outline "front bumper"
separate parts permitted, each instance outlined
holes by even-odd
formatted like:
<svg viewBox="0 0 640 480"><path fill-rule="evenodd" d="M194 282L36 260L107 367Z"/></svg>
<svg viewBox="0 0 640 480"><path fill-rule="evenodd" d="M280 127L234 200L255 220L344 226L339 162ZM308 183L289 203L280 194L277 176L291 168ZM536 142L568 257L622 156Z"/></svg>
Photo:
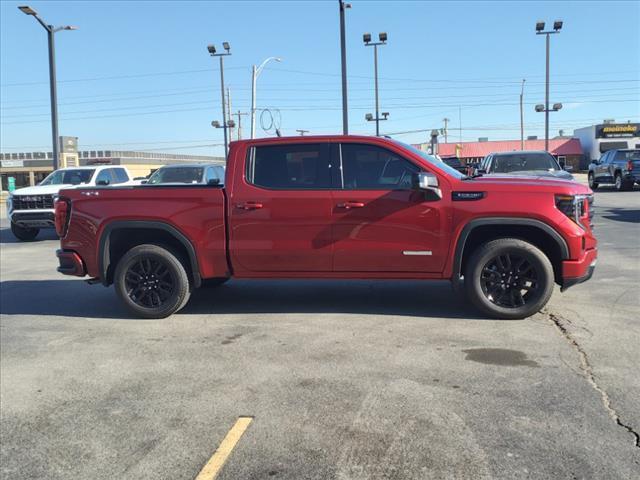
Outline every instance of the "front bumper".
<svg viewBox="0 0 640 480"><path fill-rule="evenodd" d="M579 260L567 260L562 262L562 278L561 291L564 291L572 286L585 282L591 278L594 272L597 261L597 248L585 250L585 251Z"/></svg>
<svg viewBox="0 0 640 480"><path fill-rule="evenodd" d="M11 222L23 228L55 228L55 214L53 210L40 210L36 211L23 210L13 211L8 214Z"/></svg>
<svg viewBox="0 0 640 480"><path fill-rule="evenodd" d="M81 257L76 252L58 249L56 255L59 261L59 266L56 271L66 275L80 276L81 277L86 275L86 269Z"/></svg>

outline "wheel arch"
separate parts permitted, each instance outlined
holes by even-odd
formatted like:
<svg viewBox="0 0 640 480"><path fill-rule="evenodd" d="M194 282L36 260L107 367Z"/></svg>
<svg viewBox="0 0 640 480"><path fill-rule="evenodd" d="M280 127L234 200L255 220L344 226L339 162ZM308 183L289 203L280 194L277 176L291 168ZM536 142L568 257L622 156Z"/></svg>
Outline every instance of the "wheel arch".
<svg viewBox="0 0 640 480"><path fill-rule="evenodd" d="M135 246L145 243L150 243L162 246L168 247L182 257L191 280L196 288L200 286L202 281L197 258L196 250L190 240L174 226L161 221L148 221L142 220L132 221L112 221L104 227L98 245L98 268L102 282L106 287L112 283L115 266L124 253ZM125 238L121 238L124 232L128 233Z"/></svg>
<svg viewBox="0 0 640 480"><path fill-rule="evenodd" d="M453 282L459 281L468 259L478 245L494 239L509 237L518 238L529 242L541 249L550 260L553 266L556 282L560 282L562 269L562 261L570 258L568 245L564 239L557 231L547 224L539 220L507 217L493 217L472 220L463 227L456 244L451 278Z"/></svg>

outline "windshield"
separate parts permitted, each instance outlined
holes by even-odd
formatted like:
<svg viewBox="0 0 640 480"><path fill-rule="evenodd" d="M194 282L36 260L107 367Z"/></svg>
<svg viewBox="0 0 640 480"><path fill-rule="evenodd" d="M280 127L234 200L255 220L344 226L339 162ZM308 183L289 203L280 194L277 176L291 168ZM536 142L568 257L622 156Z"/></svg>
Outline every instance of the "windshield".
<svg viewBox="0 0 640 480"><path fill-rule="evenodd" d="M459 179L466 178L466 176L457 170L443 162L437 160L434 156L430 155L425 152L418 149L409 144L395 140L392 140L396 143L404 148L409 150L417 155L427 162L432 166L449 175Z"/></svg>
<svg viewBox="0 0 640 480"><path fill-rule="evenodd" d="M72 170L58 170L53 172L42 181L39 185L60 185L65 184L76 185L89 183L96 169L74 169Z"/></svg>
<svg viewBox="0 0 640 480"><path fill-rule="evenodd" d="M445 158L443 161L448 165L454 167L458 167L462 166L462 165L459 159L455 158Z"/></svg>
<svg viewBox="0 0 640 480"><path fill-rule="evenodd" d="M546 153L542 152L540 153L521 153L494 155L493 164L491 167L491 173L508 173L522 171L550 171L561 170L553 157Z"/></svg>
<svg viewBox="0 0 640 480"><path fill-rule="evenodd" d="M203 167L171 167L167 168L161 168L154 173L149 179L148 184L176 183L197 184L202 183L203 175Z"/></svg>
<svg viewBox="0 0 640 480"><path fill-rule="evenodd" d="M615 153L615 160L619 161L622 160L626 161L631 160L640 160L640 150L622 150Z"/></svg>

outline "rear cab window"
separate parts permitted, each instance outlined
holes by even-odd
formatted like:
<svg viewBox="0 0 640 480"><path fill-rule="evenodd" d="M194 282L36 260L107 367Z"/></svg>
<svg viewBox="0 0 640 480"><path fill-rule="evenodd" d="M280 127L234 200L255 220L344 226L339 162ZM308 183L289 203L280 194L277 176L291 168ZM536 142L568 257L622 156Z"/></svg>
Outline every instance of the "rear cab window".
<svg viewBox="0 0 640 480"><path fill-rule="evenodd" d="M330 153L329 144L321 143L304 143L302 144L278 145L260 145L252 147L248 153L246 177L248 183L258 187L269 189L300 190L331 189L330 162Z"/></svg>

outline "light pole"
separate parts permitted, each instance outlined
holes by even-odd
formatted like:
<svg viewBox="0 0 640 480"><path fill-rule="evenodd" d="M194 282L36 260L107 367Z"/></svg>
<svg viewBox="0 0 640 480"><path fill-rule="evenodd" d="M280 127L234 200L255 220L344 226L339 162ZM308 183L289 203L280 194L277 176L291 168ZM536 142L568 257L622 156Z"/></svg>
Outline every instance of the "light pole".
<svg viewBox="0 0 640 480"><path fill-rule="evenodd" d="M521 150L524 150L524 119L523 104L524 86L526 79L523 79L522 82L520 98L520 119L521 141Z"/></svg>
<svg viewBox="0 0 640 480"><path fill-rule="evenodd" d="M342 85L342 103L343 125L343 134L348 136L348 112L347 89L347 75L346 52L345 23L345 10L351 8L351 4L346 3L342 0L339 0L340 24L341 61Z"/></svg>
<svg viewBox="0 0 640 480"><path fill-rule="evenodd" d="M255 126L256 104L256 94L257 96L256 87L257 79L260 74L269 61L273 60L281 63L282 59L278 57L269 57L262 62L259 66L253 65L252 70L252 90L251 117L251 133L250 137L252 140L255 136Z"/></svg>
<svg viewBox="0 0 640 480"><path fill-rule="evenodd" d="M217 128L217 129L222 128L224 133L225 143L225 160L226 162L227 152L227 130L233 129L235 127L235 123L232 119L225 122L224 119L222 125L220 122L216 121L215 120L211 122L212 127Z"/></svg>
<svg viewBox="0 0 640 480"><path fill-rule="evenodd" d="M70 26L55 27L48 24L38 16L37 12L28 6L20 6L17 8L27 15L32 16L47 30L48 40L49 66L50 86L51 119L52 127L52 142L53 170L59 169L59 143L58 124L57 101L57 89L55 59L55 43L54 34L61 30L76 30L78 27Z"/></svg>
<svg viewBox="0 0 640 480"><path fill-rule="evenodd" d="M559 33L563 25L563 20L555 20L553 26L553 30L545 31L545 22L539 20L536 24L536 35L546 35L546 69L545 92L545 102L544 106L545 118L545 150L549 151L549 112L559 110L559 108L551 110L549 108L549 76L550 54L550 34L554 34ZM536 111L540 111L537 105L536 107ZM560 105L560 109L562 104L555 104Z"/></svg>
<svg viewBox="0 0 640 480"><path fill-rule="evenodd" d="M376 123L376 136L380 136L379 127L379 122L381 120L379 113L379 105L378 82L378 62L377 49L379 45L386 45L387 37L387 33L382 31L379 35L379 42L371 42L371 34L367 33L363 34L363 40L366 46L374 46L374 74L375 96L375 117L374 119ZM384 120L387 120L388 113L384 114Z"/></svg>
<svg viewBox="0 0 640 480"><path fill-rule="evenodd" d="M228 141L227 128L231 122L227 120L225 103L224 74L224 67L223 60L224 56L231 55L230 50L230 46L228 42L223 42L223 47L226 53L216 53L216 49L214 45L208 45L207 50L212 57L219 57L220 65L221 93L222 112L224 139L225 161L226 161L228 154Z"/></svg>

